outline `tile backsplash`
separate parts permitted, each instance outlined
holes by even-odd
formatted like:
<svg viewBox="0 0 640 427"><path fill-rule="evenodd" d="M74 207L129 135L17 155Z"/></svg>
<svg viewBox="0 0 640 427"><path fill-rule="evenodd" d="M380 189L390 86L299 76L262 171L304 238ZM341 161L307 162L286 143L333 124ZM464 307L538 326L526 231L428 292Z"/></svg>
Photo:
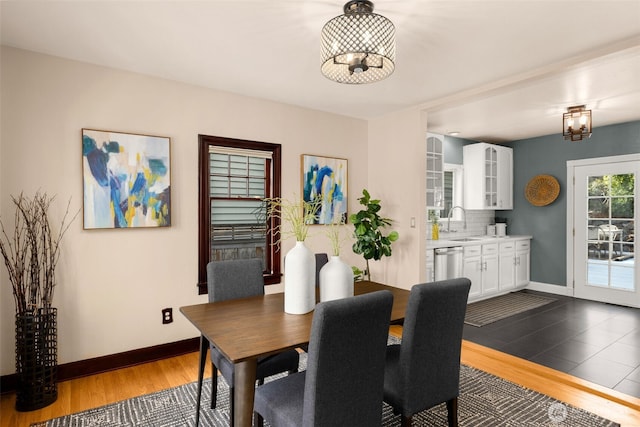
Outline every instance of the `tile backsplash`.
<svg viewBox="0 0 640 427"><path fill-rule="evenodd" d="M495 223L495 211L491 210L467 210L466 213L467 227L465 231L464 226L464 220L457 221L451 220L450 226L451 232L447 233L447 219L441 219L439 224L440 226L440 230L439 235L440 239L455 238L484 235L486 234L486 226ZM428 239L431 239L431 227L428 227Z"/></svg>

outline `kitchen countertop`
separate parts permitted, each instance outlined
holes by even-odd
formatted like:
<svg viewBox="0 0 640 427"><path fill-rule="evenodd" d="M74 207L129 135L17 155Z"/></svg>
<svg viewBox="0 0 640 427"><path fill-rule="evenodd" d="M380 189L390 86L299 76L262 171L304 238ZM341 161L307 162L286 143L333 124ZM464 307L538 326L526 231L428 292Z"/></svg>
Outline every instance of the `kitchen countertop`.
<svg viewBox="0 0 640 427"><path fill-rule="evenodd" d="M508 235L504 237L478 236L468 236L457 238L458 239L466 239L461 241L454 238L449 237L437 240L427 240L427 249L434 249L446 247L454 247L465 246L480 245L488 243L500 243L512 240L521 240L532 239L532 236L528 235Z"/></svg>

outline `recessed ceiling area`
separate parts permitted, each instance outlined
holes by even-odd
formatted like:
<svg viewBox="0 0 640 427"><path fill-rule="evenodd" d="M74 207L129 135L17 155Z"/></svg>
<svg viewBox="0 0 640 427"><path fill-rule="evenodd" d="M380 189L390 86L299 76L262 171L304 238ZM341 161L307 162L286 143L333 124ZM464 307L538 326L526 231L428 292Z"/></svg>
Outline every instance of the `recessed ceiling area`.
<svg viewBox="0 0 640 427"><path fill-rule="evenodd" d="M577 66L563 68L557 71L545 72L527 78L521 82L486 90L478 96L468 95L461 103L450 106L431 106L428 116L429 129L435 133L448 134L453 131L460 132L459 137L488 142L503 142L524 139L534 136L553 134L561 134L563 113L571 106L584 104L589 109L593 110L595 127L637 120L640 112L640 47L633 47L604 57L581 63Z"/></svg>
<svg viewBox="0 0 640 427"><path fill-rule="evenodd" d="M0 39L3 45L173 80L234 93L368 120L416 105L427 111L429 130L440 133L460 131L460 137L491 142L509 141L561 132L561 116L568 106L584 104L593 111L594 133L599 126L640 119L640 1L597 0L589 1L389 0L374 1L375 12L385 16L395 23L397 46L396 69L390 77L374 84L356 85L339 84L323 77L320 71L320 30L327 21L342 13L343 1L316 0L102 1L4 1L0 2Z"/></svg>

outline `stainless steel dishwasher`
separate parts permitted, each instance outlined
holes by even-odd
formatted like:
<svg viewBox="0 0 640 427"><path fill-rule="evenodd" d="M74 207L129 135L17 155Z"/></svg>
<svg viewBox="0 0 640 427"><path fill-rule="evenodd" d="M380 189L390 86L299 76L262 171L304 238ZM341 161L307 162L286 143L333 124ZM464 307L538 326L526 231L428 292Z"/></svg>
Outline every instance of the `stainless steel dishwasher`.
<svg viewBox="0 0 640 427"><path fill-rule="evenodd" d="M435 281L461 277L462 277L463 265L463 250L461 246L440 248L435 249L434 259Z"/></svg>

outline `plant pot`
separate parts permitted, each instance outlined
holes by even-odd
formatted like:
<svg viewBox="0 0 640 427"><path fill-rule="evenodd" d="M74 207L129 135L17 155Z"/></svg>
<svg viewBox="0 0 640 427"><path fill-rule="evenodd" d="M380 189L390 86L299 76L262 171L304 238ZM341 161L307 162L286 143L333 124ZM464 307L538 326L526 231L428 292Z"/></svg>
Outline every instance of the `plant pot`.
<svg viewBox="0 0 640 427"><path fill-rule="evenodd" d="M35 312L16 313L16 372L18 379L16 406L16 411L31 411L45 407L56 401L58 396L57 387L57 308L52 308L35 310Z"/></svg>
<svg viewBox="0 0 640 427"><path fill-rule="evenodd" d="M284 312L291 314L304 314L313 310L316 302L315 279L315 256L306 246L303 242L297 241L295 246L286 254L285 258L284 281Z"/></svg>
<svg viewBox="0 0 640 427"><path fill-rule="evenodd" d="M354 295L354 278L352 268L341 260L339 256L332 256L328 263L323 266L320 271L320 301L327 301L350 297Z"/></svg>

